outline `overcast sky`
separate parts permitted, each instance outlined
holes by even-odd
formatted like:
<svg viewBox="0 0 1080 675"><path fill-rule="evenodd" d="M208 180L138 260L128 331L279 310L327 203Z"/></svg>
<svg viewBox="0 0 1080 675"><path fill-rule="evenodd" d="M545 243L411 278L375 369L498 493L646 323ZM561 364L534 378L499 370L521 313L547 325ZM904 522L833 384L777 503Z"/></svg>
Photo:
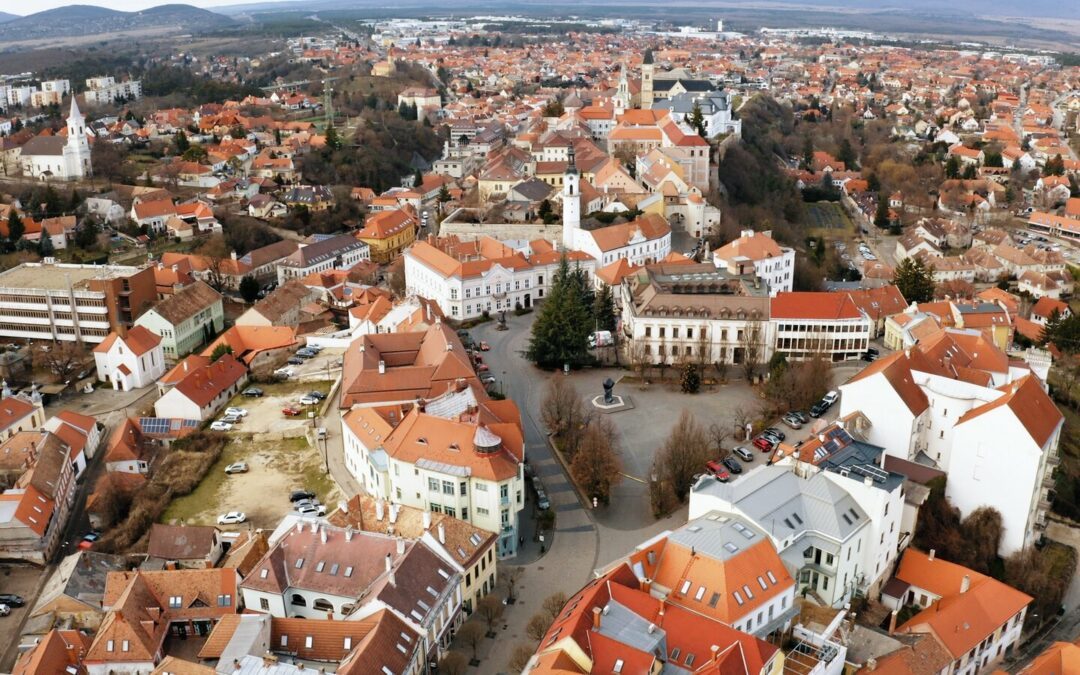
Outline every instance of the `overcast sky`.
<svg viewBox="0 0 1080 675"><path fill-rule="evenodd" d="M25 15L49 9L75 4L95 5L123 11L139 10L154 6L175 2L179 2L200 7L210 8L214 6L240 4L257 0L30 0L25 3L14 3L0 2L0 11L21 15Z"/></svg>

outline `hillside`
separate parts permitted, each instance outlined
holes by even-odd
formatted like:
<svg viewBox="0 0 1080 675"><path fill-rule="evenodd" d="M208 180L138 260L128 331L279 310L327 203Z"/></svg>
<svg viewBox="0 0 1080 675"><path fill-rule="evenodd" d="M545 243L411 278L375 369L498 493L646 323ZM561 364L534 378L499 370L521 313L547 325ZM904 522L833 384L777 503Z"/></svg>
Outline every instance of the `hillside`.
<svg viewBox="0 0 1080 675"><path fill-rule="evenodd" d="M187 32L195 32L226 27L233 23L232 19L210 11L183 4L167 4L135 12L125 12L87 5L72 5L5 20L0 16L0 40L31 40L152 29L173 28Z"/></svg>
<svg viewBox="0 0 1080 675"><path fill-rule="evenodd" d="M13 20L19 18L17 15L7 13L3 12L0 12L0 23Z"/></svg>

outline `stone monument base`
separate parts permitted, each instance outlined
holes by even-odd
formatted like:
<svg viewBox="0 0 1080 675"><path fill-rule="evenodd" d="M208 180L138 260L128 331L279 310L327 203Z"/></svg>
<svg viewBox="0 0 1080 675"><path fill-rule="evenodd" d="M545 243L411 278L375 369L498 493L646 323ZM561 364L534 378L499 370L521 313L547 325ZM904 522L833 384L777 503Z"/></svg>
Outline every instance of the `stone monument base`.
<svg viewBox="0 0 1080 675"><path fill-rule="evenodd" d="M612 403L606 403L604 395L599 395L591 399L591 405L596 409L603 413L613 413L633 409L634 405L630 397L626 395L612 395Z"/></svg>

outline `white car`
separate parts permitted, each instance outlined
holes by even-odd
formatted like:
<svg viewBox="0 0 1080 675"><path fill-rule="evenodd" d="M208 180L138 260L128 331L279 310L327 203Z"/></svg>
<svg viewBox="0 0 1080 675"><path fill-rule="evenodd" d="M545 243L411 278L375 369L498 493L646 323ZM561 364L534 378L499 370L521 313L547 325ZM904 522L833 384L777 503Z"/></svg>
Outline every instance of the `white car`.
<svg viewBox="0 0 1080 675"><path fill-rule="evenodd" d="M223 514L218 517L217 522L220 525L240 524L247 521L246 514L242 512L228 512L230 513Z"/></svg>
<svg viewBox="0 0 1080 675"><path fill-rule="evenodd" d="M326 506L319 504L312 504L308 503L296 507L295 510L300 516L324 516L326 513Z"/></svg>
<svg viewBox="0 0 1080 675"><path fill-rule="evenodd" d="M287 367L283 367L274 371L274 375L285 378L289 378L294 377L295 373L294 369Z"/></svg>
<svg viewBox="0 0 1080 675"><path fill-rule="evenodd" d="M214 422L210 425L210 429L213 431L225 432L229 431L234 427L230 422L219 420Z"/></svg>
<svg viewBox="0 0 1080 675"><path fill-rule="evenodd" d="M317 405L320 403L319 399L309 394L306 394L299 399L299 404L306 406L313 405Z"/></svg>
<svg viewBox="0 0 1080 675"><path fill-rule="evenodd" d="M247 416L249 412L245 409L236 407L230 407L225 410L225 416L232 416L242 418Z"/></svg>

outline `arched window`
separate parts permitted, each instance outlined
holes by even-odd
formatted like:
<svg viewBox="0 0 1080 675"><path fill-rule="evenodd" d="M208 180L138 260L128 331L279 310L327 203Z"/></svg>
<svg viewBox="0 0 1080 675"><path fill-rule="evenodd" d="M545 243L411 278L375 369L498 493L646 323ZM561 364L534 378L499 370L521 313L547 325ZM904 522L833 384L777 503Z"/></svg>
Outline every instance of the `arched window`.
<svg viewBox="0 0 1080 675"><path fill-rule="evenodd" d="M307 605L306 599L302 595L293 593L291 600L291 604L295 606L306 607Z"/></svg>
<svg viewBox="0 0 1080 675"><path fill-rule="evenodd" d="M331 612L334 611L333 605L329 601L322 598L319 598L314 600L312 607L314 610L323 611L327 611Z"/></svg>

